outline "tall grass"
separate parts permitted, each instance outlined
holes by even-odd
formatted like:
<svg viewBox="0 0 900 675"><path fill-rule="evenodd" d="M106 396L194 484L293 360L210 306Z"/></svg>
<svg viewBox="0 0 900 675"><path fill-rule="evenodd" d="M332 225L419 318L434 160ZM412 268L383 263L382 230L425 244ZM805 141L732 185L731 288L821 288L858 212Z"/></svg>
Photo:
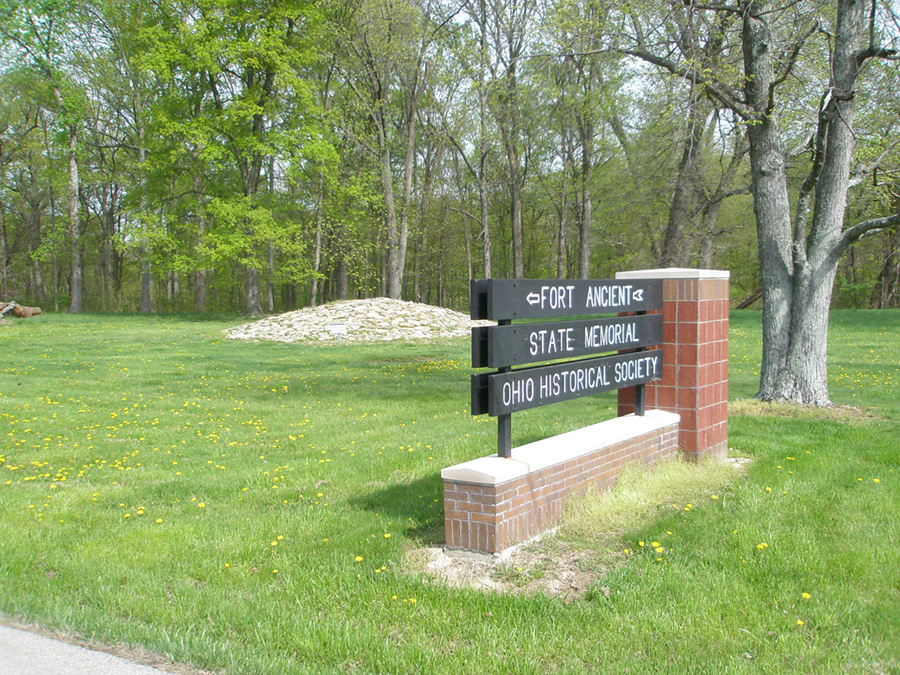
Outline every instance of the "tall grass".
<svg viewBox="0 0 900 675"><path fill-rule="evenodd" d="M900 412L900 312L835 312L830 340L832 396L836 403L873 409L877 417L828 419L740 414L729 420L733 452L754 459L746 475L711 493L703 485L616 527L615 562L598 584L604 588L570 604L542 596L514 597L445 587L404 566L405 550L443 541L440 468L494 451L496 424L468 414L468 344L463 340L439 344L307 346L223 340L222 329L240 320L193 321L190 317L86 316L48 315L0 328L0 545L0 612L104 642L138 645L179 661L225 673L284 673L895 672L900 668L900 602L897 423ZM614 397L604 396L521 413L513 419L514 443L522 443L613 416ZM731 397L752 396L759 364L759 314L741 313L732 317Z"/></svg>

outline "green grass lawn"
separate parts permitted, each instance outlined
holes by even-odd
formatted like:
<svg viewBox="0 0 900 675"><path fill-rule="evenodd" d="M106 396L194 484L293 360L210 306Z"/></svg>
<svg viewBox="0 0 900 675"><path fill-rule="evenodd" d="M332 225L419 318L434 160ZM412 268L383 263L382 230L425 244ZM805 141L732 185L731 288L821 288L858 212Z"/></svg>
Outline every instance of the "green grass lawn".
<svg viewBox="0 0 900 675"><path fill-rule="evenodd" d="M170 317L46 315L0 328L0 613L103 642L138 646L219 673L272 675L282 673L900 673L900 312L834 311L830 339L831 395L835 403L869 410L870 416L823 418L813 414L732 414L729 430L733 454L754 459L745 477L688 495L661 494L653 511L597 545L604 571L595 590L575 601L447 588L404 563L407 550L443 541L441 468L495 451L496 422L468 414L469 343L302 346L225 340L221 330L241 321ZM519 413L512 419L515 445L614 416L613 395ZM756 392L761 344L758 312L732 314L731 399L748 398ZM580 523L577 538L591 539Z"/></svg>

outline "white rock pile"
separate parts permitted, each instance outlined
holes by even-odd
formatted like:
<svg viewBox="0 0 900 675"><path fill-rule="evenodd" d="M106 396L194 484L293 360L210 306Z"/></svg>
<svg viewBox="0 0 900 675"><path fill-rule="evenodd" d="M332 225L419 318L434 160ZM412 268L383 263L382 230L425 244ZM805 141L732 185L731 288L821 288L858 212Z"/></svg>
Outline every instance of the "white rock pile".
<svg viewBox="0 0 900 675"><path fill-rule="evenodd" d="M444 308L418 303L381 298L373 298L332 303L313 308L307 308L266 318L225 331L227 338L249 340L269 340L283 342L337 342L336 325L343 325L345 331L340 339L348 341L375 341L426 340L470 335L471 326L493 325L491 321L471 321L467 315Z"/></svg>

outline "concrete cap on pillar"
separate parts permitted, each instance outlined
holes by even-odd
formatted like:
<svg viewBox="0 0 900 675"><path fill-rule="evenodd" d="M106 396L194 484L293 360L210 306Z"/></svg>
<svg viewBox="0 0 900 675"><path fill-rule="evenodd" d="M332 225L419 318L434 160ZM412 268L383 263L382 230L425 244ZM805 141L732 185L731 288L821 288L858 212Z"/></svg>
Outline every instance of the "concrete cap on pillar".
<svg viewBox="0 0 900 675"><path fill-rule="evenodd" d="M616 273L616 279L729 279L731 271L685 268L662 268L660 269L628 271Z"/></svg>

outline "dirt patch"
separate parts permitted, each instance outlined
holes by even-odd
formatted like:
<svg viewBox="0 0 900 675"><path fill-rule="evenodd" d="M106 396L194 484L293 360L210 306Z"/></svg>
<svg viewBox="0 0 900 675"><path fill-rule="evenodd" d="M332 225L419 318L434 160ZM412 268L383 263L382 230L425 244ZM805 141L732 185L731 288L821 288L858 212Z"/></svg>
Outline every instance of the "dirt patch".
<svg viewBox="0 0 900 675"><path fill-rule="evenodd" d="M869 411L851 406L833 405L824 407L788 402L770 402L752 399L729 400L728 407L729 415L748 416L756 417L769 416L800 419L863 423L878 419L877 415Z"/></svg>
<svg viewBox="0 0 900 675"><path fill-rule="evenodd" d="M558 542L537 541L497 555L475 554L434 547L412 550L407 557L408 566L449 587L466 588L510 595L531 595L540 594L568 601L578 599L593 588L597 580L609 571L609 566L595 567L600 556L597 551L558 550Z"/></svg>

